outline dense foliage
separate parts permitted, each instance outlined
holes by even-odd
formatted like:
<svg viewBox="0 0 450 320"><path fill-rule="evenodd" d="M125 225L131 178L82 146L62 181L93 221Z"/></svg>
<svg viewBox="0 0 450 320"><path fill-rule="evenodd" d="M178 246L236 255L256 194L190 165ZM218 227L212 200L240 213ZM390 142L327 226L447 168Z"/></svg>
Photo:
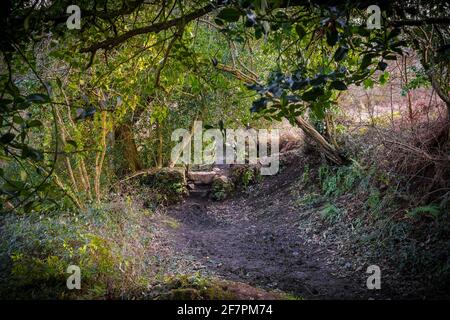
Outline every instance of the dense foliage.
<svg viewBox="0 0 450 320"><path fill-rule="evenodd" d="M122 215L114 219L115 211L104 207L120 194L118 184L144 169L171 166L172 132L178 128L192 129L194 121L201 120L205 128L270 128L285 120L303 130L306 140L327 163L319 168L317 181L322 197L333 199L356 188L365 197L363 209L381 216L381 208L393 216L400 212L409 219L425 216L442 226L449 201L448 157L450 110L450 29L449 4L444 1L368 1L298 0L160 1L124 0L76 1L81 13L81 29L69 29L66 23L71 13L66 11L73 0L6 0L0 16L0 151L0 209L5 235L2 240L3 256L17 286L27 288L34 280L25 275L36 273L51 287L68 260L76 260L89 270L89 281L110 283L116 280L108 277L119 264L134 269L132 258L120 256L124 245L107 235L112 231L133 229ZM391 135L407 132L418 139L405 147L404 140L397 143L401 150L391 165L374 156L379 138L369 130L363 147L357 144L352 125L337 121L345 112L339 99L354 87L368 89L391 82L390 64L404 63L402 94L410 99L410 93L416 89L431 88L445 105L446 117L435 116L438 129L425 128L413 117L422 110L414 110L409 100L409 128L402 127ZM381 8L381 24L373 29L367 26L369 4ZM330 202L321 214L327 223L339 222L341 210ZM419 191L402 206L383 206L394 198L415 188ZM244 169L239 176L242 191L260 178ZM230 193L231 186L215 181L214 197L219 201ZM36 256L26 256L36 241L44 249ZM108 290L94 285L87 297L95 297ZM417 57L418 63L407 70L406 57ZM78 223L78 216L87 223L78 231L68 230ZM165 201L144 200L149 209ZM371 116L371 127L385 120ZM113 286L109 292L123 294L124 290ZM168 186L159 186L148 192L157 193ZM170 185L173 190L178 195L180 185ZM140 223L132 209L133 222ZM438 272L445 275L449 261L445 267ZM55 235L40 238L38 233ZM419 160L410 162L411 153ZM396 125L391 109L392 127ZM142 285L133 281L133 289Z"/></svg>

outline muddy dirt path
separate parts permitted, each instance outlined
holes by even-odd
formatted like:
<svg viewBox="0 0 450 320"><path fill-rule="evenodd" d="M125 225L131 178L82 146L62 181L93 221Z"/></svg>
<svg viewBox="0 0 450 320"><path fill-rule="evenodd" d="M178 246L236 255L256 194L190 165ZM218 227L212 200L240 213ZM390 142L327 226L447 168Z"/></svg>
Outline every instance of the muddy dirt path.
<svg viewBox="0 0 450 320"><path fill-rule="evenodd" d="M220 202L189 198L182 203L169 209L167 214L179 222L179 227L170 231L175 249L188 254L196 259L207 268L208 272L225 279L243 282L269 290L278 289L309 299L366 299L370 296L363 280L344 275L327 262L328 248L322 248L307 240L296 222L303 216L291 207L288 202L284 201L292 174L287 171L283 174L266 180L255 195L238 197ZM277 184L277 190L272 188ZM267 193L271 188L271 194Z"/></svg>
<svg viewBox="0 0 450 320"><path fill-rule="evenodd" d="M386 244L370 241L374 225L365 228L365 221L357 218L366 216L364 201L346 194L333 199L321 196L322 191L318 179L318 168L314 166L321 161L309 154L307 158L300 152L287 152L280 159L280 170L276 175L266 177L258 184L237 192L232 198L222 201L213 201L203 198L188 198L178 205L163 207L149 218L147 227L151 228L153 237L151 253L153 261L157 261L155 269L158 273L174 275L198 273L206 278L211 276L244 283L270 291L276 289L308 299L416 299L448 297L447 291L440 289L436 292L436 284L413 270L407 270L381 252ZM366 283L369 276L366 271L369 265L377 265L382 267L381 290L368 290ZM335 220L326 219L324 215L331 202L343 213ZM309 170L305 180L306 166Z"/></svg>

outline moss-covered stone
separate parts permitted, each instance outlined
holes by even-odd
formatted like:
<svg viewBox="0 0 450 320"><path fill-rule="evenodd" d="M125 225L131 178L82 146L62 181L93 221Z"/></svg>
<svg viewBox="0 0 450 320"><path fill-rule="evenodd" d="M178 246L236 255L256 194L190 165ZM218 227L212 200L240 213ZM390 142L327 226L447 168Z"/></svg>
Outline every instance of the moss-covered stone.
<svg viewBox="0 0 450 320"><path fill-rule="evenodd" d="M148 185L161 184L179 183L186 184L186 179L185 172L183 168L160 168L158 169L153 169L149 170L146 174L142 176L141 182Z"/></svg>
<svg viewBox="0 0 450 320"><path fill-rule="evenodd" d="M201 295L200 295L199 291L193 288L180 288L178 289L172 289L170 293L169 299L174 300L197 300L199 299Z"/></svg>
<svg viewBox="0 0 450 320"><path fill-rule="evenodd" d="M228 177L224 176L216 176L213 181L210 195L213 200L222 200L230 196L234 190L234 183Z"/></svg>
<svg viewBox="0 0 450 320"><path fill-rule="evenodd" d="M163 168L159 169L155 169L149 170L146 174L141 177L141 183L149 186L157 191L160 195L160 202L170 203L174 203L180 201L183 197L187 195L187 183L184 169L180 168Z"/></svg>
<svg viewBox="0 0 450 320"><path fill-rule="evenodd" d="M165 279L165 282L159 287L163 291L159 296L160 299L191 300L237 300L242 299L246 300L265 299L289 299L284 293L269 292L243 283L217 279L211 278L204 278L193 275L194 276L183 275L181 276L173 276Z"/></svg>
<svg viewBox="0 0 450 320"><path fill-rule="evenodd" d="M251 165L245 164L247 165L236 165L231 168L231 178L237 188L245 188L250 185L258 183L261 179L260 166L256 165Z"/></svg>

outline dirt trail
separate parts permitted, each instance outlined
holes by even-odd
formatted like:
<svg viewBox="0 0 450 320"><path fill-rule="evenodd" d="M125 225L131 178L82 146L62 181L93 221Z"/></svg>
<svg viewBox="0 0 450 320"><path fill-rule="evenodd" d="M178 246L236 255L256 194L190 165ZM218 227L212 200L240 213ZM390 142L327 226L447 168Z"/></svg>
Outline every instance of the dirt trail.
<svg viewBox="0 0 450 320"><path fill-rule="evenodd" d="M371 296L362 279L346 276L327 262L329 250L306 240L304 233L296 222L302 218L302 214L290 206L285 198L289 196L288 189L293 179L297 179L301 175L298 167L294 166L273 177L266 178L254 193L246 196L240 196L220 202L189 198L179 205L170 208L167 214L179 222L179 227L169 233L176 250L186 253L194 258L207 268L209 273L226 279L243 282L270 290L277 289L292 293L308 299L366 299Z"/></svg>

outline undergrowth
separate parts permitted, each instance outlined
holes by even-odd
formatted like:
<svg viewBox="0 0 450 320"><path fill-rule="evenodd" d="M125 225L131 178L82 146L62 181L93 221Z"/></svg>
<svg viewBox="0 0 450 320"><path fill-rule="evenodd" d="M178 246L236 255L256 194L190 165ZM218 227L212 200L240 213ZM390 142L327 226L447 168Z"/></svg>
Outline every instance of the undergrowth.
<svg viewBox="0 0 450 320"><path fill-rule="evenodd" d="M26 216L11 214L2 217L1 222L2 229L0 241L0 276L2 280L0 286L0 296L10 299L58 299L73 298L77 299L118 298L125 297L140 288L145 288L147 281L141 276L145 261L141 261L146 240L146 234L140 230L139 220L143 214L130 208L115 209L111 207L99 206L83 212L55 212L47 214L30 214ZM81 271L81 290L69 290L66 285L68 265L77 265Z"/></svg>
<svg viewBox="0 0 450 320"><path fill-rule="evenodd" d="M450 287L450 218L450 210L445 203L429 203L418 206L414 206L415 201L407 202L399 200L398 181L394 181L379 173L375 166L364 167L354 160L349 166L334 167L326 164L317 168L316 184L309 183L314 179L314 174L310 174L312 170L309 166L300 178L300 182L306 189L302 196L297 197L296 204L306 209L321 206L320 216L324 223L329 226L342 225L343 228L353 227L349 233L350 241L347 245L354 251L363 252L368 261L386 261L397 270L402 273L413 275L425 283L434 283L434 288L447 292ZM350 216L346 211L353 212Z"/></svg>

